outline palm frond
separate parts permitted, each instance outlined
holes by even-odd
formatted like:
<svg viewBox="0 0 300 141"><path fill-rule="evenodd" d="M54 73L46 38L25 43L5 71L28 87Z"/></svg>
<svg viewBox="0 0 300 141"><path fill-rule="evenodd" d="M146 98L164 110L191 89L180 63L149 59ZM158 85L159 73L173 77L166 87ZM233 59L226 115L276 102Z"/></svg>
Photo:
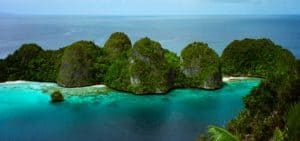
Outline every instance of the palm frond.
<svg viewBox="0 0 300 141"><path fill-rule="evenodd" d="M300 102L296 104L291 107L288 112L286 116L286 123L287 127L288 131L287 129L288 136L290 140L300 140L300 121L299 123L300 115Z"/></svg>
<svg viewBox="0 0 300 141"><path fill-rule="evenodd" d="M214 141L240 141L239 138L232 134L228 131L222 128L215 126L209 126L208 128L208 132L210 135L211 140Z"/></svg>
<svg viewBox="0 0 300 141"><path fill-rule="evenodd" d="M278 128L276 128L273 135L272 140L273 141L284 141L284 133Z"/></svg>

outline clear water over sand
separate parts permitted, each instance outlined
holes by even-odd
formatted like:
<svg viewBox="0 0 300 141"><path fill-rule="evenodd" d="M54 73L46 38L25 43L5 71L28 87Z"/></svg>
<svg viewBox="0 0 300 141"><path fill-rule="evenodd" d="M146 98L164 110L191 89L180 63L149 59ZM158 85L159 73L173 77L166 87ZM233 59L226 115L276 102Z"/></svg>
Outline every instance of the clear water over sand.
<svg viewBox="0 0 300 141"><path fill-rule="evenodd" d="M161 141L170 140L174 141L189 140L193 140L201 133L205 132L207 125L214 125L223 126L231 119L240 112L243 107L242 98L246 95L256 86L260 83L260 79L246 79L226 82L226 85L221 89L213 91L200 90L196 89L177 89L172 91L166 95L159 95L139 96L113 91L108 93L95 96L71 96L67 97L65 102L56 104L51 104L49 95L41 90L46 87L56 85L49 83L44 83L30 82L20 83L0 84L0 141L64 141L68 140L73 141L109 141L113 140L148 141Z"/></svg>

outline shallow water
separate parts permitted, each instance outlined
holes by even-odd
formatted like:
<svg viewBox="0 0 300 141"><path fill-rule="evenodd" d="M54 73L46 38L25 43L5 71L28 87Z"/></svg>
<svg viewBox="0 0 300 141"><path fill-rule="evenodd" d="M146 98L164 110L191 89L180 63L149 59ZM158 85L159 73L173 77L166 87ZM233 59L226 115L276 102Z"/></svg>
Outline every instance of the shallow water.
<svg viewBox="0 0 300 141"><path fill-rule="evenodd" d="M56 85L49 83L28 82L13 84L0 84L0 141L54 141L64 141L68 140L73 141L82 141L80 140L95 141L127 140L134 141L161 141L170 140L174 141L189 140L193 140L201 133L205 132L207 125L214 125L223 126L231 119L240 112L243 107L242 97L248 94L252 88L258 85L260 81L259 79L248 79L227 82L225 86L221 89L213 91L200 90L196 89L177 89L172 91L166 95L159 95L139 96L113 91L105 95L89 96L75 96L67 97L65 102L56 104L51 104L49 95L43 93L42 89L46 87Z"/></svg>

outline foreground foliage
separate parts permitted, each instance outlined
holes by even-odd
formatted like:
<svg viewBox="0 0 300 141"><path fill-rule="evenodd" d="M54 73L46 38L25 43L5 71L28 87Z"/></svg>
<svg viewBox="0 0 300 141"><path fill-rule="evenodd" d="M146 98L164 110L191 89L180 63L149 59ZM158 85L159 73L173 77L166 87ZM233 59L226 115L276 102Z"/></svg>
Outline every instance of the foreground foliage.
<svg viewBox="0 0 300 141"><path fill-rule="evenodd" d="M298 101L298 103L292 106L289 110L287 114L285 119L286 123L288 139L292 141L296 141L300 140L300 121L299 123L300 115L300 104Z"/></svg>
<svg viewBox="0 0 300 141"><path fill-rule="evenodd" d="M210 135L210 140L213 141L240 141L239 138L234 135L233 135L225 129L215 126L209 126L208 128L208 132Z"/></svg>

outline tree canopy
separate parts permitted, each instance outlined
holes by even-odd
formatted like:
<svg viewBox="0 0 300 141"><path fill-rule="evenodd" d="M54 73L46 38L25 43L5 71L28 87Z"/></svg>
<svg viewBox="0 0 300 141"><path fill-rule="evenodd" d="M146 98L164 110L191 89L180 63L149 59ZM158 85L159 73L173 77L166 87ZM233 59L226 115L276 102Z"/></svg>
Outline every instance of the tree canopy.
<svg viewBox="0 0 300 141"><path fill-rule="evenodd" d="M165 59L165 54L164 50L161 46L161 44L146 37L139 40L135 43L133 47L130 51L130 59L129 70L128 72L130 76L130 84L129 89L135 92L140 93L162 93L168 91L171 84L168 84L168 76L169 70L167 61Z"/></svg>
<svg viewBox="0 0 300 141"><path fill-rule="evenodd" d="M221 87L222 83L222 76L221 71L220 60L216 52L212 49L208 47L208 44L200 42L195 42L190 44L182 50L181 55L181 70L182 72L188 80L181 82L186 82L185 86L189 87L206 88L212 88L212 89Z"/></svg>
<svg viewBox="0 0 300 141"><path fill-rule="evenodd" d="M69 46L65 47L63 55L61 61L61 65L60 67L58 76L57 81L58 84L65 87L77 87L91 85L97 83L97 80L95 80L95 74L93 64L95 62L96 58L100 51L100 48L92 42L90 41L79 41L74 43Z"/></svg>

